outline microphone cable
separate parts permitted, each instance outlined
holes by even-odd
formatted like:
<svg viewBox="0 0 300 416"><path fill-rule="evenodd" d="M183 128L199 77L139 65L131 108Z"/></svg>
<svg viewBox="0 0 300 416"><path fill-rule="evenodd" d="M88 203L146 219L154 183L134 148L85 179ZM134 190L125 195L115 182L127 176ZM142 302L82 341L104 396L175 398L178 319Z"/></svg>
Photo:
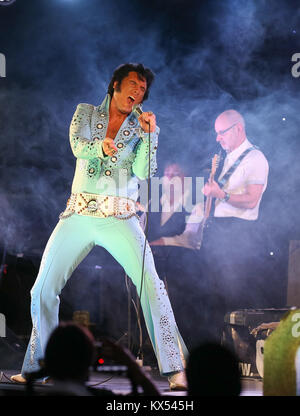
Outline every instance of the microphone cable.
<svg viewBox="0 0 300 416"><path fill-rule="evenodd" d="M150 157L151 149L150 124L149 122L148 139L149 144L148 159L148 169L147 190L147 204L146 217L144 233L145 234L144 245L143 255L142 268L141 283L139 297L140 301L138 305L139 306L138 310L138 314L140 317L140 307L144 281L144 271L145 261L146 249L148 233L149 225L149 214L150 192L150 177L151 171L150 173L151 155ZM138 355L140 355L143 360L142 341L142 330L140 325L140 340L139 351Z"/></svg>
<svg viewBox="0 0 300 416"><path fill-rule="evenodd" d="M144 282L144 273L145 261L146 249L149 225L149 215L150 193L150 182L151 168L150 170L151 162L151 155L150 157L151 149L151 138L150 123L149 122L148 139L149 148L148 155L148 160L147 195L147 203L146 218L144 230L145 237L144 241L144 245L142 263L141 281L140 290L138 294L138 298L137 306L132 297L131 298L132 303L133 303L137 318L137 322L139 330L139 347L137 355L137 358L143 360L143 350L142 346L143 342L143 337L141 321L140 307L143 288ZM139 116L142 114L142 109L137 105L134 109L135 114ZM130 289L128 285L128 277L125 272L125 280L128 296ZM130 319L130 315L129 311L130 309L128 306L128 319ZM130 336L130 332L128 329L128 337Z"/></svg>

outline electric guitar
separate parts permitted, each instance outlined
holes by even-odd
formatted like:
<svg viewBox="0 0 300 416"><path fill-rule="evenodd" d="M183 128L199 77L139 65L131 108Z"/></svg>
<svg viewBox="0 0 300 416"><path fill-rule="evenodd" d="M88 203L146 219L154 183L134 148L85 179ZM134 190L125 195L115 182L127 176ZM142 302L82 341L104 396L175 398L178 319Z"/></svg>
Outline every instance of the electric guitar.
<svg viewBox="0 0 300 416"><path fill-rule="evenodd" d="M212 204L212 197L207 195L204 207L204 213L203 218L199 226L198 234L197 239L197 249L200 249L201 245L202 245L204 229L206 225L208 218L209 218ZM214 178L218 165L220 159L220 155L215 154L213 158L212 157L212 162L211 171L208 179L208 183L211 184L214 180Z"/></svg>

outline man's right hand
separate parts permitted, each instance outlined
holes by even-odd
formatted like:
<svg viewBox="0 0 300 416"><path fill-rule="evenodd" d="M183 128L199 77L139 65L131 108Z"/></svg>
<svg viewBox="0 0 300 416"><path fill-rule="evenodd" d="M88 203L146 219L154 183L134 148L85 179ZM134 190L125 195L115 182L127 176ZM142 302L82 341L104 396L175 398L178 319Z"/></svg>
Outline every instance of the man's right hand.
<svg viewBox="0 0 300 416"><path fill-rule="evenodd" d="M113 156L117 151L118 150L114 143L114 140L108 137L107 137L103 140L102 144L102 148L105 155L109 156Z"/></svg>

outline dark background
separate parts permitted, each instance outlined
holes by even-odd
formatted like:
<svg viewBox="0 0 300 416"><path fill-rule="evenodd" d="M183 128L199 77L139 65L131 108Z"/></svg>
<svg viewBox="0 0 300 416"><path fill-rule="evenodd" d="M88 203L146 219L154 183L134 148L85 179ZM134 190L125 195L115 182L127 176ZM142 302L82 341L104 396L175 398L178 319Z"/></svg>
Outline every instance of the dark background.
<svg viewBox="0 0 300 416"><path fill-rule="evenodd" d="M299 216L300 167L299 106L300 79L291 75L291 56L300 50L300 1L286 0L162 0L17 0L11 7L0 7L0 52L6 55L7 77L0 79L0 238L2 273L2 296L0 304L16 331L27 332L30 325L28 318L29 290L34 280L44 247L69 196L75 163L68 141L69 124L78 102L100 105L113 71L120 64L126 62L142 62L156 73L156 79L144 108L155 112L161 129L158 159L160 177L167 162L180 162L185 168L187 176L203 176L216 149L213 121L219 113L232 107L245 116L248 138L264 152L270 164L269 184L261 206L261 221L264 238L262 246L269 272L264 278L274 293L273 307L285 305L288 268L288 248L290 240L300 239ZM117 304L120 319L115 320L114 336L121 336L126 324L126 294L123 273L105 251L97 247L79 268L62 293L62 309L68 318L75 309L89 309L92 321L104 324L109 318L109 309L105 303L106 290L111 303ZM195 311L197 307L193 285L199 277L195 269L195 280L185 294L187 304L192 291ZM180 320L189 320L185 313L181 296ZM17 318L14 313L21 305L24 310ZM168 283L175 288L177 276L173 276L174 281ZM125 293L119 296L118 289Z"/></svg>

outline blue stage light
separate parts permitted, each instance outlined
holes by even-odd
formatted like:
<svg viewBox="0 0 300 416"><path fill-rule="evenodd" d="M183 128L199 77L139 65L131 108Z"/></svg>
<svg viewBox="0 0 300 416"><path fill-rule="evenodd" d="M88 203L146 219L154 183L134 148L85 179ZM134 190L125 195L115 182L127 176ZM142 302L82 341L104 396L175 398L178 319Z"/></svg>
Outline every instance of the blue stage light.
<svg viewBox="0 0 300 416"><path fill-rule="evenodd" d="M0 0L0 6L9 6L13 4L16 0Z"/></svg>

